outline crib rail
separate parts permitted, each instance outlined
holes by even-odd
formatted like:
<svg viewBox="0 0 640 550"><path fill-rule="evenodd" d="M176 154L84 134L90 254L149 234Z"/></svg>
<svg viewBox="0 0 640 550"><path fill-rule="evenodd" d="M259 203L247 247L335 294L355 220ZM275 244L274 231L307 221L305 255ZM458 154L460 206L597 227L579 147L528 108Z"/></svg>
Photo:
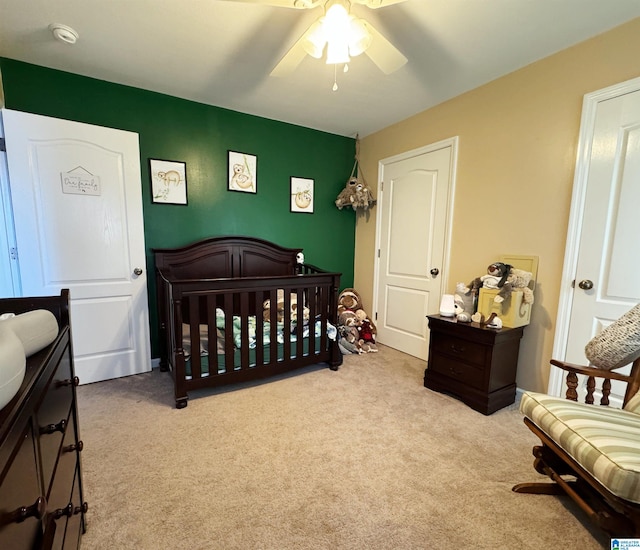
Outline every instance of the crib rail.
<svg viewBox="0 0 640 550"><path fill-rule="evenodd" d="M158 298L161 338L164 342L160 367L170 368L174 377L177 407L186 402L188 390L216 386L269 376L306 365L327 362L336 369L342 358L336 343L328 337L328 328L337 324L337 294L340 274L323 272L312 266L300 266L298 275L283 277L247 277L238 279L178 280L158 270ZM276 304L280 295L283 308L271 307L265 312L265 301ZM190 354L185 351L185 341L190 342ZM308 316L307 324L302 320ZM206 353L199 353L204 348Z"/></svg>

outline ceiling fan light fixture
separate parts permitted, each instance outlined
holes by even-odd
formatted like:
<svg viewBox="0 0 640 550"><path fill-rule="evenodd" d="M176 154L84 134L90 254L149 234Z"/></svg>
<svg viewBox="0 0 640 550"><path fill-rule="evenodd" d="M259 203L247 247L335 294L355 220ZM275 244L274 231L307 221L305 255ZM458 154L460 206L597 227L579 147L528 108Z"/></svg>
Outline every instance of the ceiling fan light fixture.
<svg viewBox="0 0 640 550"><path fill-rule="evenodd" d="M354 57L359 55L365 51L371 44L372 40L372 36L361 19L356 18L355 16L351 16L350 21L349 44L349 54Z"/></svg>
<svg viewBox="0 0 640 550"><path fill-rule="evenodd" d="M340 64L349 62L349 40L351 24L351 19L349 13L349 3L342 0L329 0L325 6L326 12L322 26L327 45L327 53L326 64Z"/></svg>
<svg viewBox="0 0 640 550"><path fill-rule="evenodd" d="M322 57L323 51L327 41L324 29L324 18L322 18L312 25L302 40L302 46L306 53L311 56L318 59Z"/></svg>
<svg viewBox="0 0 640 550"><path fill-rule="evenodd" d="M349 46L346 40L335 40L333 41L328 41L327 46L327 53L326 64L342 64L350 62L349 51Z"/></svg>

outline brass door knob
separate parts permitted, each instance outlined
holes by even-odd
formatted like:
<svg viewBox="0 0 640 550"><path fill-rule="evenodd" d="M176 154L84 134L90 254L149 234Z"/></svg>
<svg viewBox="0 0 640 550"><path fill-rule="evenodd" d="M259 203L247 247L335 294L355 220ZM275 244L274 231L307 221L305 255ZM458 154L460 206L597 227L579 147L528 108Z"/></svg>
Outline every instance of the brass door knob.
<svg viewBox="0 0 640 550"><path fill-rule="evenodd" d="M593 282L590 280L581 280L578 285L580 289L587 290L589 290L593 288Z"/></svg>

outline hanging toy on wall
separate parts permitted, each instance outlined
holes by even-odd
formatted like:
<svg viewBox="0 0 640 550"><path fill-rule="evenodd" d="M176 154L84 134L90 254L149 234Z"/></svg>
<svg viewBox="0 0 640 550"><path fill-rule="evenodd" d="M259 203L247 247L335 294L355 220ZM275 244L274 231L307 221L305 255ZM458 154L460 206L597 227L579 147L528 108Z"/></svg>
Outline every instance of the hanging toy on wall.
<svg viewBox="0 0 640 550"><path fill-rule="evenodd" d="M359 208L366 210L372 206L375 205L376 201L366 183L362 170L358 170L359 174L356 176L356 168L359 168L359 139L356 135L356 149L355 162L350 176L344 188L340 193L335 201L337 208L341 210L344 207L352 207L353 211Z"/></svg>

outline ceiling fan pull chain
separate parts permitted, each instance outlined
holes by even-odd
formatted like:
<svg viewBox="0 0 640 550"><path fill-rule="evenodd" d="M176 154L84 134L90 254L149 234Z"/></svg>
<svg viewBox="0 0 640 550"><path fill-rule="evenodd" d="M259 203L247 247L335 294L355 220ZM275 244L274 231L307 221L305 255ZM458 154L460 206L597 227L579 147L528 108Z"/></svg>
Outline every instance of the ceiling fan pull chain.
<svg viewBox="0 0 640 550"><path fill-rule="evenodd" d="M334 92L338 90L337 79L337 66L338 65L334 64L334 83L332 89Z"/></svg>

